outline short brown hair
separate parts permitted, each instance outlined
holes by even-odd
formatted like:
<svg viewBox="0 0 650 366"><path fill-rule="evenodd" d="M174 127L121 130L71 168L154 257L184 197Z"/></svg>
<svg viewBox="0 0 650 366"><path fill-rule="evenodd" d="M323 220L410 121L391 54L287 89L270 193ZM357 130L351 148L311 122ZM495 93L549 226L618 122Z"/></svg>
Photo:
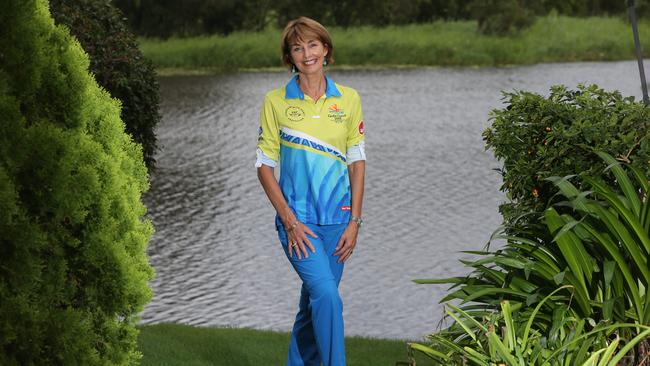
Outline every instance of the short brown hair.
<svg viewBox="0 0 650 366"><path fill-rule="evenodd" d="M313 19L306 17L300 17L289 22L284 29L282 33L281 39L282 61L284 65L290 68L294 65L290 57L291 50L291 43L297 40L305 41L309 39L318 39L326 47L328 51L325 57L328 64L333 63L333 46L330 34L328 32L323 25Z"/></svg>

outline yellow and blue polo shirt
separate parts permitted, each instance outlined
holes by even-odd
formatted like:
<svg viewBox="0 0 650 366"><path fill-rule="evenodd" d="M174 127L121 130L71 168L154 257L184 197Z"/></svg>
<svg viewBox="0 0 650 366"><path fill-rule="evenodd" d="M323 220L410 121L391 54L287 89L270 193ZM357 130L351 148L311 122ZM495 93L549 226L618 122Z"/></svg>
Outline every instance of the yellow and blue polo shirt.
<svg viewBox="0 0 650 366"><path fill-rule="evenodd" d="M351 197L348 170L348 148L363 146L364 140L363 116L360 98L356 90L337 84L326 76L326 93L316 103L299 89L297 74L283 87L273 90L266 94L260 117L258 144L258 161L260 155L274 163L280 161L280 186L289 206L301 222L324 225L345 223L349 222ZM366 159L362 149L362 158Z"/></svg>

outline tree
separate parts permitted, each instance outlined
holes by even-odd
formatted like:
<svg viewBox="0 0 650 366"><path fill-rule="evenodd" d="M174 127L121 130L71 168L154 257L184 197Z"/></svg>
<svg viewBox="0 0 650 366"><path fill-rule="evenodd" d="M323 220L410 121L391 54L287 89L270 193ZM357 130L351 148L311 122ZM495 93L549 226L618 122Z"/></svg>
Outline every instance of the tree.
<svg viewBox="0 0 650 366"><path fill-rule="evenodd" d="M520 0L475 0L468 6L471 12L478 23L478 30L482 33L492 35L506 35L511 34L531 25L534 20L533 14L529 10L525 9Z"/></svg>
<svg viewBox="0 0 650 366"><path fill-rule="evenodd" d="M49 13L46 0L6 0L0 15L0 159L0 365L120 365L136 363L140 355L136 349L137 332L135 325L139 313L152 296L147 283L154 275L144 251L153 231L151 222L144 219L145 208L140 199L148 184L141 148L124 132L119 103L97 84L88 70L88 57L66 28L55 25Z"/></svg>
<svg viewBox="0 0 650 366"><path fill-rule="evenodd" d="M90 57L90 69L100 85L109 91L111 95L122 102L121 117L126 126L126 131L143 147L144 157L148 167L152 168L155 163L154 155L156 150L155 128L161 117L158 111L159 103L159 88L152 63L144 58L133 35L124 22L124 17L118 9L111 4L110 0L77 0L73 3L63 0L50 0L51 11L56 23L66 25L81 44Z"/></svg>

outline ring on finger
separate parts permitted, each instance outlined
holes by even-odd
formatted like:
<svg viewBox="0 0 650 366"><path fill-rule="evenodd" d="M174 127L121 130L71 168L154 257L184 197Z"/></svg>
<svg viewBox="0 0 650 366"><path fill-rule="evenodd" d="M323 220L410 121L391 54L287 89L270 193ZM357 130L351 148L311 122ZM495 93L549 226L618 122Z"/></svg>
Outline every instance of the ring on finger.
<svg viewBox="0 0 650 366"><path fill-rule="evenodd" d="M291 244L291 247L296 247L298 244L294 242L294 243Z"/></svg>

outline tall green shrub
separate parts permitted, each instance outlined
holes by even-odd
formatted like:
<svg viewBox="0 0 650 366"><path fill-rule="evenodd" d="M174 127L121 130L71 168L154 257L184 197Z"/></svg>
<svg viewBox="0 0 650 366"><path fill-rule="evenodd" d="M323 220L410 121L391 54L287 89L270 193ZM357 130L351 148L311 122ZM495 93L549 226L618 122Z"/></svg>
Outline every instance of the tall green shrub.
<svg viewBox="0 0 650 366"><path fill-rule="evenodd" d="M121 117L125 124L126 130L136 142L142 144L145 162L150 169L155 165L156 140L155 128L161 117L159 113L159 87L151 60L144 58L138 47L135 37L127 27L122 13L108 0L77 0L73 2L62 0L50 0L51 11L56 23L66 25L90 57L90 69L99 84L122 102Z"/></svg>
<svg viewBox="0 0 650 366"><path fill-rule="evenodd" d="M525 222L534 222L554 198L555 191L552 184L545 179L552 176L562 177L578 172L596 175L607 165L593 151L602 151L631 164L647 173L650 172L650 142L648 138L650 133L647 123L650 119L650 111L632 97L624 97L617 91L608 92L595 85L587 86L581 85L575 90L570 90L564 86L553 86L548 97L534 93L522 91L504 93L505 107L491 111L492 124L483 134L486 145L503 164L501 171L503 182L501 189L507 193L509 201L499 207L507 225L520 218ZM614 179L611 175L609 183Z"/></svg>
<svg viewBox="0 0 650 366"><path fill-rule="evenodd" d="M150 221L144 219L145 209L139 198L148 187L147 171L143 161L141 147L126 134L120 116L119 102L98 86L88 71L89 63L87 56L66 28L54 25L46 0L6 0L0 13L0 166L0 365L116 365L135 364L140 356L136 349L137 332L135 325L138 315L152 295L147 283L153 276L153 270L148 263L145 250L153 229Z"/></svg>

